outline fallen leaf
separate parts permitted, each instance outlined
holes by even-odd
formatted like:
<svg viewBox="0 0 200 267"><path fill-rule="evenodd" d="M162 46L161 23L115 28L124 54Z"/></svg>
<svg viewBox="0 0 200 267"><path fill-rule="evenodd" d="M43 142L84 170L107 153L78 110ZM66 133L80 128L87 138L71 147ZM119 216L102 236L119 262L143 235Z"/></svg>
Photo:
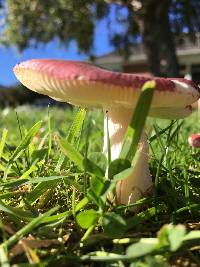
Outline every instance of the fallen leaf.
<svg viewBox="0 0 200 267"><path fill-rule="evenodd" d="M25 246L31 249L41 248L48 247L52 245L57 245L61 243L58 239L46 239L42 240L38 239L33 239L29 237L21 240L11 249L10 253L10 257L14 257L21 254L25 251L24 246Z"/></svg>

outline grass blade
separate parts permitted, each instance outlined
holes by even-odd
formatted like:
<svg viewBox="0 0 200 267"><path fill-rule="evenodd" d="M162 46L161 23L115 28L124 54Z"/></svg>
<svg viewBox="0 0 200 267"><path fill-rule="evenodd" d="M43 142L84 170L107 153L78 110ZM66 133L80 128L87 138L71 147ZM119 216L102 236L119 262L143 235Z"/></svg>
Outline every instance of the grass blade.
<svg viewBox="0 0 200 267"><path fill-rule="evenodd" d="M95 163L88 159L83 157L74 147L73 145L63 138L61 138L57 140L64 154L73 162L78 166L81 171L86 171L90 173L101 177L104 176L104 171L98 166Z"/></svg>
<svg viewBox="0 0 200 267"><path fill-rule="evenodd" d="M129 160L131 162L135 154L137 147L139 141L145 124L146 118L148 114L152 100L155 87L156 86L155 81L147 81L142 88L139 99L136 106L135 110L132 116L131 122L126 133L125 139L123 145L120 155L120 158L124 158Z"/></svg>
<svg viewBox="0 0 200 267"><path fill-rule="evenodd" d="M81 130L82 129L86 114L86 110L81 108L82 109L79 109L77 113L76 112L75 117L72 124L69 132L67 137L67 141L70 143L74 143L77 138L79 137Z"/></svg>
<svg viewBox="0 0 200 267"><path fill-rule="evenodd" d="M82 155L75 149L73 145L68 142L68 141L63 138L59 138L58 141L59 144L61 149L66 156L80 168L80 170L84 171L84 167L83 162L84 159Z"/></svg>
<svg viewBox="0 0 200 267"><path fill-rule="evenodd" d="M2 134L2 136L0 144L0 160L1 158L5 144L7 136L8 130L4 128Z"/></svg>
<svg viewBox="0 0 200 267"><path fill-rule="evenodd" d="M20 156L23 151L27 149L28 146L34 137L41 127L42 123L42 121L40 121L36 123L27 133L15 150L9 160L9 165L10 165L15 161L16 161L19 156Z"/></svg>
<svg viewBox="0 0 200 267"><path fill-rule="evenodd" d="M22 228L7 240L2 243L0 247L2 246L7 247L11 246L24 236L33 231L33 229L37 227L42 223L43 223L43 220L48 217L52 214L56 212L59 208L60 207L55 207L51 209L43 214L42 214L36 218L35 218L30 222Z"/></svg>
<svg viewBox="0 0 200 267"><path fill-rule="evenodd" d="M0 263L1 267L10 267L8 256L8 252L6 248L7 247L1 246L0 247Z"/></svg>
<svg viewBox="0 0 200 267"><path fill-rule="evenodd" d="M52 136L51 121L51 117L49 109L49 106L48 109L48 147L47 160L48 162L51 153L52 143Z"/></svg>
<svg viewBox="0 0 200 267"><path fill-rule="evenodd" d="M9 214L14 215L12 216L17 216L21 218L25 218L30 219L34 217L32 213L29 211L25 211L19 208L14 207L10 207L5 204L0 200L0 210Z"/></svg>

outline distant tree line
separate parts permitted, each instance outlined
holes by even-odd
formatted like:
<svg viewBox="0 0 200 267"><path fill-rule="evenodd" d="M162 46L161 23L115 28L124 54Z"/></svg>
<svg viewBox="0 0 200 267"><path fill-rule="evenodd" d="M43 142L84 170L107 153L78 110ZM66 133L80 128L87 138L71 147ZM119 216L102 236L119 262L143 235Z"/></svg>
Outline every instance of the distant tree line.
<svg viewBox="0 0 200 267"><path fill-rule="evenodd" d="M26 89L23 85L19 85L11 87L6 87L0 86L0 107L13 106L21 105L26 104L33 104L42 99L47 101L45 101L48 105L48 102L52 102L52 100L49 100L51 99L47 97L34 92Z"/></svg>

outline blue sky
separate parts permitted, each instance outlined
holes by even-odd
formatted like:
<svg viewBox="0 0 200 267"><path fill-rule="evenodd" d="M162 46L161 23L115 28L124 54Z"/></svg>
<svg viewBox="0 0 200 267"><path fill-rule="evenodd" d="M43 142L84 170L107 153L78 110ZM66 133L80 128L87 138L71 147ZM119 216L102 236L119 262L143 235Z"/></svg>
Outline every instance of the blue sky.
<svg viewBox="0 0 200 267"><path fill-rule="evenodd" d="M63 59L82 60L86 60L87 56L83 54L79 54L77 50L76 43L72 42L68 48L62 46L55 41L53 41L46 45L41 45L37 48L29 48L24 51L20 54L14 48L10 48L6 49L5 47L0 47L0 85L7 86L12 85L18 83L11 69L18 63L22 61L34 58L54 58ZM109 43L108 36L107 22L104 19L97 24L95 35L94 49L95 55L101 55L109 52L113 50Z"/></svg>

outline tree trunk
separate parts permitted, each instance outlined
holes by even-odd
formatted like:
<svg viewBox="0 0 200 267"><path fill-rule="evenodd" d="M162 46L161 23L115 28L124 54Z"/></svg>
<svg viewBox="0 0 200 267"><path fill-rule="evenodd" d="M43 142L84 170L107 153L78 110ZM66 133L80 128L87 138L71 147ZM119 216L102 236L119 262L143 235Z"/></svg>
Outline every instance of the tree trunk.
<svg viewBox="0 0 200 267"><path fill-rule="evenodd" d="M150 0L144 2L143 6L137 15L141 19L140 28L141 32L143 36L144 45L148 60L149 68L153 75L160 76L175 77L179 75L179 68L177 59L175 51L175 46L173 38L173 34L171 30L169 18L169 8L172 0L164 0L160 1L154 0Z"/></svg>
<svg viewBox="0 0 200 267"><path fill-rule="evenodd" d="M147 61L148 67L151 73L156 76L173 77L179 77L179 68L178 61L176 55L176 51L173 32L172 33L169 17L169 10L172 0L139 0L135 1L129 0L104 0L108 3L114 3L123 5L127 7L129 11L129 23L135 23L138 25L139 31L142 36L146 55L147 55Z"/></svg>

